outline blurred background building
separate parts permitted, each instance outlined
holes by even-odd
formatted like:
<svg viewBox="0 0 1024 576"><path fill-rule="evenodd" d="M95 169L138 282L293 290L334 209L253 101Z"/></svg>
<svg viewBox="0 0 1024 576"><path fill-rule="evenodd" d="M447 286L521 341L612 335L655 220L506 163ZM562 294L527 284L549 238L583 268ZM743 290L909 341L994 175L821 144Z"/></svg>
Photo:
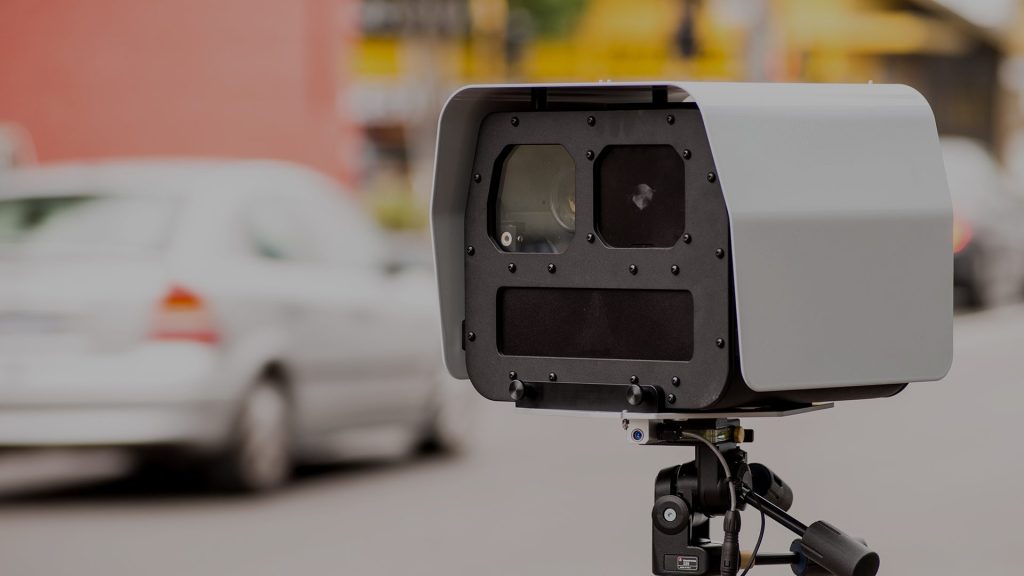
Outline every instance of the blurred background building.
<svg viewBox="0 0 1024 576"><path fill-rule="evenodd" d="M838 0L832 3L809 0L644 0L626 3L612 0L307 0L292 2L190 2L103 0L92 2L7 0L0 9L0 120L21 128L4 130L4 151L37 161L147 155L273 157L309 164L368 191L389 226L423 227L423 208L429 188L437 111L455 86L476 82L586 81L673 78L747 81L908 82L930 99L942 134L966 136L983 144L1016 175L1024 162L1024 19L1015 0Z"/></svg>
<svg viewBox="0 0 1024 576"><path fill-rule="evenodd" d="M424 187L417 164L431 157L431 128L439 105L454 86L465 83L504 81L579 81L677 78L745 81L898 82L911 84L925 94L935 110L940 132L976 138L1004 158L1009 152L1020 128L1022 19L1015 1L845 0L818 3L812 0L719 1L685 0L648 0L626 3L609 0L443 0L437 1L367 0L362 4L362 35L355 48L352 114L367 131L371 158L407 169L417 190Z"/></svg>
<svg viewBox="0 0 1024 576"><path fill-rule="evenodd" d="M0 119L22 126L30 137L23 145L33 146L39 162L127 156L161 155L271 157L309 164L346 181L357 172L359 131L340 96L350 81L347 66L357 33L357 5L327 0L261 3L258 10L246 1L201 2L59 1L45 4L16 0L0 5Z"/></svg>

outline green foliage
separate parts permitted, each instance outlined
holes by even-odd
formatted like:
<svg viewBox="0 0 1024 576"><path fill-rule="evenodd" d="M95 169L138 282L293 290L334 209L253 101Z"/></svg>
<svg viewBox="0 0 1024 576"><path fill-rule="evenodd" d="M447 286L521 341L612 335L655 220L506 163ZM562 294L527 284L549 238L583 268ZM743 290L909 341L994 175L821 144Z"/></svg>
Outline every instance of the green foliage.
<svg viewBox="0 0 1024 576"><path fill-rule="evenodd" d="M511 10L522 10L530 15L536 28L536 32L543 36L561 36L569 33L588 2L588 0L509 0L509 6Z"/></svg>

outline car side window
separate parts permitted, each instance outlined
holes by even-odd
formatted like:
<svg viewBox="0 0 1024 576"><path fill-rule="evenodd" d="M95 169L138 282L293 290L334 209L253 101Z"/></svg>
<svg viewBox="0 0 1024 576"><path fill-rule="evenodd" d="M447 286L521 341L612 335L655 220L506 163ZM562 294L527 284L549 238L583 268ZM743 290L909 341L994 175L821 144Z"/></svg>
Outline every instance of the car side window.
<svg viewBox="0 0 1024 576"><path fill-rule="evenodd" d="M245 240L250 253L262 259L289 262L316 262L322 257L314 237L310 234L310 222L306 221L300 208L302 198L297 196L292 198L275 194L266 194L254 197L246 206L244 222Z"/></svg>
<svg viewBox="0 0 1024 576"><path fill-rule="evenodd" d="M382 238L370 215L364 212L356 202L344 191L332 185L322 185L312 197L309 207L313 209L312 219L316 222L315 228L323 242L324 252L324 260L342 268L355 267L363 268L382 265L383 256Z"/></svg>

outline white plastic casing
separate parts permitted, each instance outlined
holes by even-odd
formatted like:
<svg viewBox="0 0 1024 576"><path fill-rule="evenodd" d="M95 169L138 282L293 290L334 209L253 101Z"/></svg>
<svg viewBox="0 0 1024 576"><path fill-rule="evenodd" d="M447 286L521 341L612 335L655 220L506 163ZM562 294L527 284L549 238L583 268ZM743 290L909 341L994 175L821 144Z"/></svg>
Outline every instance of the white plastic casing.
<svg viewBox="0 0 1024 576"><path fill-rule="evenodd" d="M654 87L665 87L669 102L693 101L701 111L729 214L735 300L742 378L753 391L766 392L939 380L948 372L952 358L952 209L934 118L927 101L915 90L904 85L767 84L680 82L468 86L453 94L440 117L431 220L440 295L445 363L454 378L468 378L460 328L464 315L464 216L480 121L492 112L532 109L531 88L546 87L548 102L568 102L599 107L650 102Z"/></svg>

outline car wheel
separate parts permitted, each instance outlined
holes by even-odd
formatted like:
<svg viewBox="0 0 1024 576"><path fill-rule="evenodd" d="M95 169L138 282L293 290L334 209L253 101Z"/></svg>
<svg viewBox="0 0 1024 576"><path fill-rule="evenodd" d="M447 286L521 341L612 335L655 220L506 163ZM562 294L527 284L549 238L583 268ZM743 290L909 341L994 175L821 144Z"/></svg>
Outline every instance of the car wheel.
<svg viewBox="0 0 1024 576"><path fill-rule="evenodd" d="M265 492L281 486L289 479L292 469L290 404L282 388L274 381L264 379L257 382L245 396L240 406L230 447L227 451L215 464L215 479L221 486L235 491L250 492Z"/></svg>
<svg viewBox="0 0 1024 576"><path fill-rule="evenodd" d="M443 376L441 376L438 391L429 422L420 445L420 452L431 453L441 452L448 453L456 453L463 450L473 427L474 413L471 403L473 399L467 392L468 386L462 386L462 382Z"/></svg>
<svg viewBox="0 0 1024 576"><path fill-rule="evenodd" d="M961 287L963 297L962 302L968 308L972 310L977 310L983 308L983 303L981 294L975 282L971 283Z"/></svg>

